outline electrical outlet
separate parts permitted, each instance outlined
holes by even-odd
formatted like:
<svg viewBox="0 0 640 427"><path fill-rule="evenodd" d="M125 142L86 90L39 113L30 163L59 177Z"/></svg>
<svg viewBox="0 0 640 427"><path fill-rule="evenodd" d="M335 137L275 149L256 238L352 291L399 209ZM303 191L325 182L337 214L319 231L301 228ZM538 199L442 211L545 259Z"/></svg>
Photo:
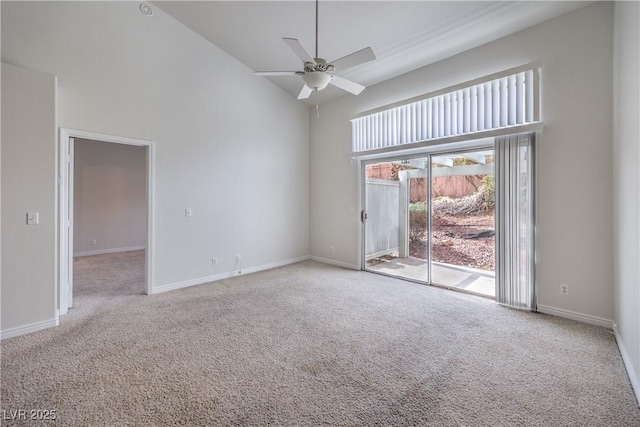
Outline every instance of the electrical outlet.
<svg viewBox="0 0 640 427"><path fill-rule="evenodd" d="M332 246L330 247L330 251L332 254L335 253L335 248L336 247Z"/></svg>
<svg viewBox="0 0 640 427"><path fill-rule="evenodd" d="M97 244L97 240L95 239L91 239L90 243L91 243L92 246L96 246Z"/></svg>
<svg viewBox="0 0 640 427"><path fill-rule="evenodd" d="M217 258L212 258L212 266L217 266L218 262Z"/></svg>
<svg viewBox="0 0 640 427"><path fill-rule="evenodd" d="M567 284L561 283L560 286L560 293L563 295L569 295L569 287Z"/></svg>
<svg viewBox="0 0 640 427"><path fill-rule="evenodd" d="M190 208L186 208L185 211L185 216L187 217L191 217L192 215L192 209Z"/></svg>
<svg viewBox="0 0 640 427"><path fill-rule="evenodd" d="M242 266L241 259L239 254L237 254L236 257L236 264L238 268L237 270L238 274L242 274Z"/></svg>

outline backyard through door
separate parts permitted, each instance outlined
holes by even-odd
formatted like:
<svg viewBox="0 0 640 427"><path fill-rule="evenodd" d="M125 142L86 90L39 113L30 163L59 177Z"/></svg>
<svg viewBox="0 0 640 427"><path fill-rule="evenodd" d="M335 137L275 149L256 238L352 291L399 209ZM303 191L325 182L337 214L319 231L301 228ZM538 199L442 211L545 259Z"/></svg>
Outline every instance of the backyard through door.
<svg viewBox="0 0 640 427"><path fill-rule="evenodd" d="M495 294L494 156L492 147L463 152L434 154L412 159L400 159L368 164L364 166L365 209L366 217L364 228L365 270L419 282L461 290L494 298Z"/></svg>

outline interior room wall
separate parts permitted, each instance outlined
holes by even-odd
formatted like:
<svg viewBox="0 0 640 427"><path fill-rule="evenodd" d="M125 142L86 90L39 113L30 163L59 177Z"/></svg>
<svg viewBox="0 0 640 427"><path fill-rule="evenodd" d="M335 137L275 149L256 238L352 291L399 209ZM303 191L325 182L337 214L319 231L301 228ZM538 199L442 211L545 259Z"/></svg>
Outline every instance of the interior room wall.
<svg viewBox="0 0 640 427"><path fill-rule="evenodd" d="M1 230L2 240L0 297L1 303L0 320L3 338L57 325L55 285L55 241L56 229L55 192L55 156L56 124L55 120L56 84L55 76L2 63L1 92L2 96L1 125L2 148L1 159ZM38 213L38 225L27 225L27 212Z"/></svg>
<svg viewBox="0 0 640 427"><path fill-rule="evenodd" d="M146 147L88 140L77 138L74 145L74 256L80 256L145 248L147 234Z"/></svg>
<svg viewBox="0 0 640 427"><path fill-rule="evenodd" d="M59 127L154 141L154 202L153 291L159 291L199 283L237 271L236 254L241 257L243 271L264 268L303 259L308 256L309 228L308 200L309 128L308 108L265 79L255 76L252 71L153 5L154 16L142 15L138 2L2 2L1 49L3 61L58 76L59 85L57 113ZM16 161L14 168L44 170L53 173L55 139L49 137L34 141L29 154ZM27 248L23 242L4 243L3 252L25 253ZM47 245L42 256L48 264L55 261L55 250ZM55 196L52 180L46 188L46 201ZM54 274L47 275L43 286L54 287ZM192 209L192 217L185 217L185 208ZM7 104L3 90L3 107Z"/></svg>
<svg viewBox="0 0 640 427"><path fill-rule="evenodd" d="M612 220L612 156L611 152L612 128L611 108L613 4L602 1L431 65L368 88L357 97L346 96L321 106L319 119L311 112L311 253L314 257L331 260L357 268L359 222L357 161L352 160L350 119L363 112L524 64L536 62L542 67L541 96L544 130L537 139L537 270L539 307L555 313L609 326L613 320ZM569 284L570 295L560 295L560 283ZM332 174L323 173L330 168Z"/></svg>
<svg viewBox="0 0 640 427"><path fill-rule="evenodd" d="M614 249L613 253L614 267L616 337L638 400L640 400L640 204L640 128L638 119L640 115L640 2L616 2L614 16L614 128L613 151L614 203Z"/></svg>

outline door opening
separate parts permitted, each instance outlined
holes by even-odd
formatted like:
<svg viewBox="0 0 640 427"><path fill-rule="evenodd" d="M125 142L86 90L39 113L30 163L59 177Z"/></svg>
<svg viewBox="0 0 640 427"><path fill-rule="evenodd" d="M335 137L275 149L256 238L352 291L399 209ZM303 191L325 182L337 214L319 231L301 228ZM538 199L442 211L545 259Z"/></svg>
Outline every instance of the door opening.
<svg viewBox="0 0 640 427"><path fill-rule="evenodd" d="M59 230L58 303L60 314L65 314L74 304L74 257L114 253L132 253L137 250L144 259L144 292L150 294L152 289L153 193L153 142L142 140L67 129L61 129L60 142ZM82 168L78 169L79 158L84 159ZM121 182L134 176L136 182ZM104 199L112 198L112 204ZM78 158L79 153L84 153L82 157ZM143 171L137 170L142 165Z"/></svg>

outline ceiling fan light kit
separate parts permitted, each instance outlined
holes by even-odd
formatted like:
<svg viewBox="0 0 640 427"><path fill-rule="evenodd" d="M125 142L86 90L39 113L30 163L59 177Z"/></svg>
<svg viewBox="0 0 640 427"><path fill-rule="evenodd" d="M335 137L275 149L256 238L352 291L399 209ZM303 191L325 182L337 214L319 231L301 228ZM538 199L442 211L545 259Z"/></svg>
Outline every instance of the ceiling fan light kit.
<svg viewBox="0 0 640 427"><path fill-rule="evenodd" d="M316 45L315 59L297 39L293 38L283 38L283 40L303 63L303 71L259 71L254 74L264 76L270 76L293 75L300 76L304 83L304 85L297 99L307 99L313 91L319 91L324 89L330 84L356 95L365 90L364 86L333 74L336 69L344 69L358 65L376 59L375 55L373 51L370 47L365 48L331 62L318 57L318 0L316 0Z"/></svg>
<svg viewBox="0 0 640 427"><path fill-rule="evenodd" d="M306 73L301 77L305 84L310 88L314 90L321 90L325 89L332 80L333 76L325 72L319 71L315 71Z"/></svg>

